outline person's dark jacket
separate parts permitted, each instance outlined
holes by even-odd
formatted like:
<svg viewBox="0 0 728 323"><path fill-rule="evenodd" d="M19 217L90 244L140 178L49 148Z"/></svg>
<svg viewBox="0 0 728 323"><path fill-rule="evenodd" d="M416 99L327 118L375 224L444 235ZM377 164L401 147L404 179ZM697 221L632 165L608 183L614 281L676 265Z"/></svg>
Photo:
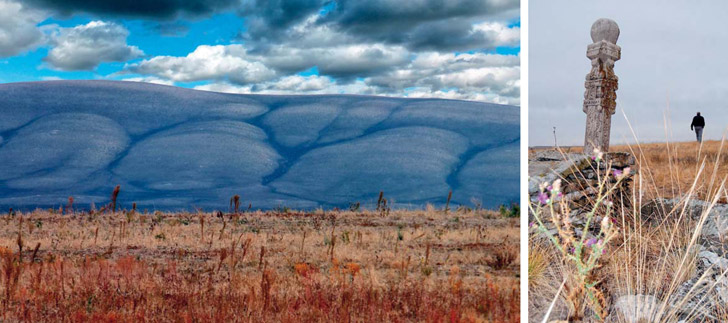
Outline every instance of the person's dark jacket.
<svg viewBox="0 0 728 323"><path fill-rule="evenodd" d="M691 130L693 130L693 127L703 127L705 126L705 122L703 117L701 116L695 116L692 121L691 126Z"/></svg>

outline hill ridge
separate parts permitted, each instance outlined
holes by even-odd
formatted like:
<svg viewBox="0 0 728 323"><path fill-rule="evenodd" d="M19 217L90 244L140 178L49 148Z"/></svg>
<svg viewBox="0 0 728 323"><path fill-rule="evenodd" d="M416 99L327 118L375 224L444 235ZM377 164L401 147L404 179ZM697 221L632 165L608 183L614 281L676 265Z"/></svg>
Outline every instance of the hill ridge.
<svg viewBox="0 0 728 323"><path fill-rule="evenodd" d="M0 207L30 208L61 205L72 195L78 204L105 203L114 185L122 185L121 203L161 209L225 208L230 196L238 193L244 202L260 208L272 208L283 205L297 208L346 207L351 202L374 203L380 190L401 206L422 207L424 203L443 204L450 189L454 190L453 203L470 205L473 198L490 207L518 201L519 107L467 101L351 95L271 95L218 93L145 83L98 80L76 80L11 83L0 84L0 157Z"/></svg>

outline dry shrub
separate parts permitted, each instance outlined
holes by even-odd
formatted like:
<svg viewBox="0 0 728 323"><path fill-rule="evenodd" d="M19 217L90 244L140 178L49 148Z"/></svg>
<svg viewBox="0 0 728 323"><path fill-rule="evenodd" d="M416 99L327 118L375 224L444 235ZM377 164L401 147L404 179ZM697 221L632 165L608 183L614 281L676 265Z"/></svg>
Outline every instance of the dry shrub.
<svg viewBox="0 0 728 323"><path fill-rule="evenodd" d="M120 185L117 185L112 192L111 197L111 207L113 212L116 212L117 204L117 200L120 190Z"/></svg>
<svg viewBox="0 0 728 323"><path fill-rule="evenodd" d="M376 288L364 280L338 280L313 270L306 264L296 265L296 271L309 277L306 281L277 276L271 269L253 276L241 277L238 288L209 288L207 278L186 275L176 272L175 264L170 263L155 272L145 263L128 256L114 261L87 259L79 263L61 260L33 264L29 270L31 274L23 276L19 281L21 293L11 294L3 319L30 321L79 321L112 320L125 321L241 321L438 321L467 318L469 314L499 322L518 322L518 284L505 285L494 282L491 277L481 284L470 286L458 284L456 288L429 287L416 279ZM358 272L357 266L346 264L347 270L353 275ZM31 286L32 280L40 283Z"/></svg>
<svg viewBox="0 0 728 323"><path fill-rule="evenodd" d="M536 287L544 283L544 281L548 279L547 274L547 270L550 263L556 261L555 259L547 257L551 254L542 243L529 242L528 267L528 281L529 287Z"/></svg>
<svg viewBox="0 0 728 323"><path fill-rule="evenodd" d="M4 289L2 303L3 309L7 311L11 304L18 286L18 283L23 265L19 261L19 255L17 255L7 248L0 247L0 264L2 267L2 288Z"/></svg>
<svg viewBox="0 0 728 323"><path fill-rule="evenodd" d="M486 261L489 266L496 270L501 270L509 267L518 259L519 253L517 248L510 246L504 246L494 251L494 252L488 260Z"/></svg>

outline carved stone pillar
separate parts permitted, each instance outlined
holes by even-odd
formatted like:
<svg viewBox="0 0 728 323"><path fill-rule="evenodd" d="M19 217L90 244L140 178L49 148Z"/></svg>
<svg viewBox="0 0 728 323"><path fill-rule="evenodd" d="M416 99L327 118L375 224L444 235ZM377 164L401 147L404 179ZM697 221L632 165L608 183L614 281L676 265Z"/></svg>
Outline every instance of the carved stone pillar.
<svg viewBox="0 0 728 323"><path fill-rule="evenodd" d="M603 18L598 20L591 26L591 37L594 42L587 47L587 56L591 61L592 69L586 76L583 110L587 115L584 149L584 153L591 154L594 148L598 148L603 152L607 152L609 148L611 117L615 112L616 91L618 87L618 78L614 73L613 69L615 61L619 60L621 56L621 49L616 43L619 36L619 26L612 20Z"/></svg>

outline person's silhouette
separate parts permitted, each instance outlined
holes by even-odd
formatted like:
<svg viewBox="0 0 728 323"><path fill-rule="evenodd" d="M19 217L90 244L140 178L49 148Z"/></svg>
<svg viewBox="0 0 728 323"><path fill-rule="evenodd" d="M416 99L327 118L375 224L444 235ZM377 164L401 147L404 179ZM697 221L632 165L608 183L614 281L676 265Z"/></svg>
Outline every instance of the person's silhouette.
<svg viewBox="0 0 728 323"><path fill-rule="evenodd" d="M702 142L702 135L705 124L704 118L701 116L700 112L697 112L697 114L693 119L691 125L691 130L694 130L696 134L696 138L698 142Z"/></svg>

